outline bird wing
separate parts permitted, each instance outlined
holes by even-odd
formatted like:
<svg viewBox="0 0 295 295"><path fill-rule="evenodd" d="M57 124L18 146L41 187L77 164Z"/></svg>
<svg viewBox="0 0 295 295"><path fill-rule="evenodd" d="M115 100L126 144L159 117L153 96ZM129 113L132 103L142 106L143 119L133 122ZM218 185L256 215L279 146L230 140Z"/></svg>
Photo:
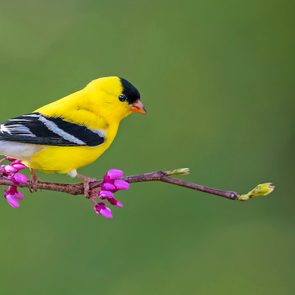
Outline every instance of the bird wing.
<svg viewBox="0 0 295 295"><path fill-rule="evenodd" d="M92 130L84 126L63 120L62 118L45 116L39 113L33 113L10 119L0 125L0 140L19 142L25 143L55 146L97 146L101 144L105 141L105 134L103 130Z"/></svg>

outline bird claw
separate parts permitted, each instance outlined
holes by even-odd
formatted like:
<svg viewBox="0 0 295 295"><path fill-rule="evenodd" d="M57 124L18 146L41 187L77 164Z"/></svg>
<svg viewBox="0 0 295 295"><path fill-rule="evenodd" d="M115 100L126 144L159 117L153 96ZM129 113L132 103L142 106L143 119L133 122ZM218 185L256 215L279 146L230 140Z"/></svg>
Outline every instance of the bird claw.
<svg viewBox="0 0 295 295"><path fill-rule="evenodd" d="M90 187L90 184L95 181L97 180L95 178L91 178L80 174L77 174L77 177L83 181L84 191L84 195L86 198L91 199L92 197L93 191Z"/></svg>
<svg viewBox="0 0 295 295"><path fill-rule="evenodd" d="M88 180L84 180L83 182L84 190L84 195L86 198L90 198L91 196L90 182L91 184L92 180L89 179Z"/></svg>
<svg viewBox="0 0 295 295"><path fill-rule="evenodd" d="M38 187L37 189L39 181L40 180L31 180L29 187L29 191L32 193L34 193L38 191Z"/></svg>
<svg viewBox="0 0 295 295"><path fill-rule="evenodd" d="M33 193L37 192L38 188L37 188L39 181L39 179L36 174L34 170L32 169L30 169L31 179L29 189L30 192Z"/></svg>

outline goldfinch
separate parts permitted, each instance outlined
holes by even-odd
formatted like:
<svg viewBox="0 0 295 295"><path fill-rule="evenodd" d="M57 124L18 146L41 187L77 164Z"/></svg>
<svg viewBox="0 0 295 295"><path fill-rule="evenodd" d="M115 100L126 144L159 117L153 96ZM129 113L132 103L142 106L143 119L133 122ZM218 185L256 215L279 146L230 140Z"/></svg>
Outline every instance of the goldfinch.
<svg viewBox="0 0 295 295"><path fill-rule="evenodd" d="M91 82L83 89L42 107L29 114L10 119L0 125L0 154L20 160L28 167L50 173L67 173L73 177L77 176L77 169L93 162L97 159L109 148L117 133L121 120L134 112L144 114L146 111L140 99L140 93L131 83L122 78L111 76L97 79Z"/></svg>

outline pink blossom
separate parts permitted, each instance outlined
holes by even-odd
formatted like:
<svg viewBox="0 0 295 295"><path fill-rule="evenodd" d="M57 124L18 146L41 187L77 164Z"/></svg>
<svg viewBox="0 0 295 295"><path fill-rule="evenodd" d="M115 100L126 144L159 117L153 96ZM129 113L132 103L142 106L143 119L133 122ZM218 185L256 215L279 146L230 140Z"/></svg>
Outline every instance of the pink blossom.
<svg viewBox="0 0 295 295"><path fill-rule="evenodd" d="M99 198L104 199L113 198L113 193L109 191L100 190L102 191L99 192Z"/></svg>
<svg viewBox="0 0 295 295"><path fill-rule="evenodd" d="M111 217L112 219L112 214L111 209L110 209L107 207L106 206L103 202L99 202L101 203L97 203L94 207L95 212L98 214L110 219Z"/></svg>
<svg viewBox="0 0 295 295"><path fill-rule="evenodd" d="M19 171L20 170L26 169L25 168L26 166L20 163L16 163L11 165Z"/></svg>
<svg viewBox="0 0 295 295"><path fill-rule="evenodd" d="M123 207L123 204L117 200L114 196L114 194L120 190L125 190L129 189L129 183L124 180L120 179L122 178L124 174L122 170L116 169L111 169L103 176L103 181L101 185L101 190L97 195L101 200L105 200L108 201L111 205L119 207ZM101 215L107 218L112 218L111 210L102 202L100 202L95 205L95 209L96 213Z"/></svg>
<svg viewBox="0 0 295 295"><path fill-rule="evenodd" d="M124 174L122 170L116 169L111 169L107 172L106 176L111 180L113 180L117 179L122 178Z"/></svg>
<svg viewBox="0 0 295 295"><path fill-rule="evenodd" d="M118 201L113 197L114 198L109 198L107 199L109 203L115 206L122 208L123 207L123 203L122 203Z"/></svg>
<svg viewBox="0 0 295 295"><path fill-rule="evenodd" d="M14 173L18 171L19 170L11 165L5 165L4 167L4 171L7 173Z"/></svg>
<svg viewBox="0 0 295 295"><path fill-rule="evenodd" d="M107 182L106 182L102 184L101 188L102 190L111 191L115 191L116 189L115 185L111 183Z"/></svg>
<svg viewBox="0 0 295 295"><path fill-rule="evenodd" d="M6 199L9 205L14 208L19 208L19 206L20 206L18 201L16 200L15 195L7 194L6 197Z"/></svg>
<svg viewBox="0 0 295 295"><path fill-rule="evenodd" d="M128 190L129 188L129 183L123 180L117 179L119 180L115 180L114 183L115 187L119 190Z"/></svg>
<svg viewBox="0 0 295 295"><path fill-rule="evenodd" d="M24 199L24 195L19 192L18 193L18 189L16 185L21 184L27 183L28 181L27 177L21 173L18 172L26 167L21 162L21 161L6 157L8 158L3 159L11 162L11 164L1 165L0 168L0 174L1 172L3 178L10 180L15 184L8 187L8 188L4 193L4 197L7 201L10 206L14 208L18 208L20 206L19 201ZM3 160L0 161L1 163Z"/></svg>
<svg viewBox="0 0 295 295"><path fill-rule="evenodd" d="M24 195L21 193L17 191L14 196L15 198L19 200L23 200L24 199Z"/></svg>
<svg viewBox="0 0 295 295"><path fill-rule="evenodd" d="M11 178L12 181L17 184L26 183L28 182L28 180L26 176L20 173L15 173Z"/></svg>

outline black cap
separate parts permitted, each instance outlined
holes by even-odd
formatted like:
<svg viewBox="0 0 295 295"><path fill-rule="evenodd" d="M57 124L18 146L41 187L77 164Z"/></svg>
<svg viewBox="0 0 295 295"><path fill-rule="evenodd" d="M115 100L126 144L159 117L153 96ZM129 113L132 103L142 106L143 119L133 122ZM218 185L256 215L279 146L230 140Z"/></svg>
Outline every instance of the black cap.
<svg viewBox="0 0 295 295"><path fill-rule="evenodd" d="M137 88L133 86L130 82L123 78L120 78L123 88L123 93L127 98L127 102L130 104L134 103L136 100L140 99L140 94Z"/></svg>

